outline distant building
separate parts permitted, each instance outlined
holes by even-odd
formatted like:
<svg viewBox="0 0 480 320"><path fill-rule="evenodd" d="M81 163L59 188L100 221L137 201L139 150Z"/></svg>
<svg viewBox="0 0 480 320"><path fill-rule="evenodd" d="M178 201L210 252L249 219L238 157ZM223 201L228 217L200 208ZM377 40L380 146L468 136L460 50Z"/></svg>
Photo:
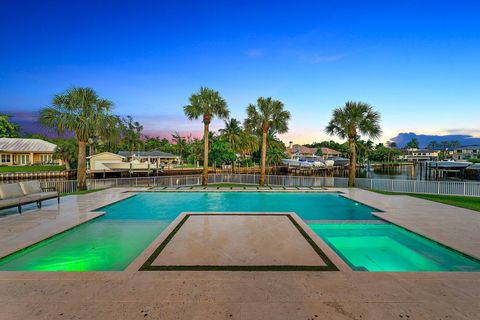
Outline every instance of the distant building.
<svg viewBox="0 0 480 320"><path fill-rule="evenodd" d="M122 163L127 160L126 159L125 157L114 153L108 152L101 152L88 157L87 157L89 161L88 162L89 166L88 168L90 172L94 172L111 171L111 169L104 164L107 163Z"/></svg>
<svg viewBox="0 0 480 320"><path fill-rule="evenodd" d="M330 148L324 147L322 147L320 148L322 157L325 159L333 157L341 157L342 155L342 153L336 150Z"/></svg>
<svg viewBox="0 0 480 320"><path fill-rule="evenodd" d="M39 139L9 138L0 138L0 165L5 166L16 166L40 164L61 164L61 161L53 159L53 155L54 151L57 146L55 144Z"/></svg>
<svg viewBox="0 0 480 320"><path fill-rule="evenodd" d="M339 157L342 155L339 151L325 147L320 147L320 153L318 148L312 148L297 144L290 144L290 145L287 149L287 153L291 156L295 155L298 156L310 156L317 155L317 151L319 153L319 157L326 159L332 157Z"/></svg>
<svg viewBox="0 0 480 320"><path fill-rule="evenodd" d="M452 156L453 160L469 160L475 158L480 159L480 146L465 146L467 147L462 147L455 150Z"/></svg>
<svg viewBox="0 0 480 320"><path fill-rule="evenodd" d="M425 149L406 149L403 155L399 156L399 160L408 161L418 162L419 161L429 161L438 160L439 156L439 151L435 150Z"/></svg>

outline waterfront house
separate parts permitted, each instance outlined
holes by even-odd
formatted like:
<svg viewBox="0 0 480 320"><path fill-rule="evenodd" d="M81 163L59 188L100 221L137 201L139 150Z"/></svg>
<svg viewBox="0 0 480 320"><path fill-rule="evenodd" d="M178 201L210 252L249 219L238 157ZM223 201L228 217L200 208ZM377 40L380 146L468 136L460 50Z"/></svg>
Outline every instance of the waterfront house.
<svg viewBox="0 0 480 320"><path fill-rule="evenodd" d="M452 156L454 160L464 160L468 161L468 160L476 158L476 159L480 159L480 146L467 146L456 149Z"/></svg>
<svg viewBox="0 0 480 320"><path fill-rule="evenodd" d="M411 149L407 149L403 155L399 156L399 160L418 162L421 161L429 161L438 160L439 156L439 151L437 150L423 149L417 149L413 148Z"/></svg>
<svg viewBox="0 0 480 320"><path fill-rule="evenodd" d="M43 164L60 164L61 161L53 159L53 155L56 145L52 143L39 139L13 138L0 138L0 165L5 166L17 166Z"/></svg>

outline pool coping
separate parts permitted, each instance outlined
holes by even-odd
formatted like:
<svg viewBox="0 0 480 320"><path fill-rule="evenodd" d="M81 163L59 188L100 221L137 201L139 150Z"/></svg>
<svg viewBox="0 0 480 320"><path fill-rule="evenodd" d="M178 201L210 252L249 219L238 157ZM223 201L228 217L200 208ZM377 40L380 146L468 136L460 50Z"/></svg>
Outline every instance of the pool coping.
<svg viewBox="0 0 480 320"><path fill-rule="evenodd" d="M332 261L316 242L296 220L292 213L286 212L202 212L185 212L181 214L181 219L176 223L172 222L174 226L173 230L169 231L160 244L156 246L153 251L137 271L339 271L339 269ZM324 262L325 266L289 265L197 265L164 265L160 266L152 264L173 238L185 223L190 216L216 216L214 215L239 216L282 216L287 217L301 235L315 252Z"/></svg>

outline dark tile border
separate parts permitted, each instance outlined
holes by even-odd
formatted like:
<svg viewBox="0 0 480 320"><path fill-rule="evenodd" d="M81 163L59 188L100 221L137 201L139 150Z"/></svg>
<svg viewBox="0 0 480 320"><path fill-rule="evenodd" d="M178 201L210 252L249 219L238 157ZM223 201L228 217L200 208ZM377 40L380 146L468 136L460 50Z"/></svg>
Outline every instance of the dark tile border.
<svg viewBox="0 0 480 320"><path fill-rule="evenodd" d="M185 216L170 233L145 262L138 271L337 271L339 270L327 256L318 246L315 242L297 222L290 214L243 214L239 213L211 214L206 213L204 214L186 214ZM221 215L238 216L283 216L287 217L314 250L325 263L325 266L286 265L264 265L260 266L254 265L250 266L220 265L177 265L155 266L152 264L185 223L191 215L198 216L217 216Z"/></svg>

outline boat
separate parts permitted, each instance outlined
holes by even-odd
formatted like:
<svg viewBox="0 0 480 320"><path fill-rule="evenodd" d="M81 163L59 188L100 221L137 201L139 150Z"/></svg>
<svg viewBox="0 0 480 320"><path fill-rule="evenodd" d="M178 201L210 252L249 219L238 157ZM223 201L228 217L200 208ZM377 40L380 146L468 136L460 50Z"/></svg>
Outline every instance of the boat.
<svg viewBox="0 0 480 320"><path fill-rule="evenodd" d="M330 162L326 163L321 157L313 155L294 155L289 159L282 159L282 162L284 165L297 167L316 168L320 168L328 166L330 166L333 164Z"/></svg>
<svg viewBox="0 0 480 320"><path fill-rule="evenodd" d="M156 165L149 162L141 162L138 160L133 160L129 162L120 162L104 163L103 165L113 171L134 171L138 172L141 171L147 171L152 170L156 168Z"/></svg>
<svg viewBox="0 0 480 320"><path fill-rule="evenodd" d="M333 161L334 164L332 165L337 166L346 166L350 163L349 159L341 157L330 157L325 161Z"/></svg>
<svg viewBox="0 0 480 320"><path fill-rule="evenodd" d="M472 165L472 163L470 162L464 161L446 160L442 160L440 161L427 161L427 164L431 167L441 169L464 169Z"/></svg>
<svg viewBox="0 0 480 320"><path fill-rule="evenodd" d="M313 168L313 164L308 162L292 159L282 159L282 163L285 165L295 167Z"/></svg>

